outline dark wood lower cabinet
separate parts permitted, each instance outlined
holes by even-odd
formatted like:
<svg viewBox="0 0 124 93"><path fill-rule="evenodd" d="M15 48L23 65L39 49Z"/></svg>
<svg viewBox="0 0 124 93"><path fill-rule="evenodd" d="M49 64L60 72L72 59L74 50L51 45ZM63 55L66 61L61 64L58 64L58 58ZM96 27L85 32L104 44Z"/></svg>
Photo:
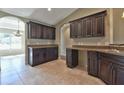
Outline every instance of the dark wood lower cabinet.
<svg viewBox="0 0 124 93"><path fill-rule="evenodd" d="M99 75L98 74L98 58L97 60L98 53L96 52L88 52L88 74L95 76Z"/></svg>
<svg viewBox="0 0 124 93"><path fill-rule="evenodd" d="M48 48L46 49L46 53L47 57L46 55L46 61L49 61L57 59L58 55L58 49L56 48Z"/></svg>
<svg viewBox="0 0 124 93"><path fill-rule="evenodd" d="M89 52L88 57L88 73L93 76L95 76L99 78L105 82L106 84L113 85L123 85L124 83L124 57L122 56L109 54L105 53L97 52L92 53L94 52ZM98 53L97 56L93 56L97 53ZM95 69L98 68L97 70ZM96 59L98 60L95 60ZM97 72L99 73L96 73Z"/></svg>
<svg viewBox="0 0 124 93"><path fill-rule="evenodd" d="M28 48L29 59L28 57L29 61L29 65L33 66L37 66L36 65L44 63L49 61L56 60L58 57L58 47L54 47L44 48L33 48L32 47Z"/></svg>
<svg viewBox="0 0 124 93"><path fill-rule="evenodd" d="M68 67L73 68L77 66L78 64L78 50L70 49L66 49L66 64Z"/></svg>
<svg viewBox="0 0 124 93"><path fill-rule="evenodd" d="M102 80L108 84L112 84L112 63L109 59L102 57L104 58L100 58L100 60L98 64L99 64L98 75L98 77L102 79Z"/></svg>
<svg viewBox="0 0 124 93"><path fill-rule="evenodd" d="M113 85L124 85L124 56L121 56L113 54L99 52L93 51L88 51L88 74L99 78L105 82L106 84ZM71 49L67 48L66 51L66 63L68 67L73 68L77 66L78 64L78 50L74 49Z"/></svg>
<svg viewBox="0 0 124 93"><path fill-rule="evenodd" d="M118 85L124 85L124 66L116 65L115 66L113 70L113 82L111 83Z"/></svg>

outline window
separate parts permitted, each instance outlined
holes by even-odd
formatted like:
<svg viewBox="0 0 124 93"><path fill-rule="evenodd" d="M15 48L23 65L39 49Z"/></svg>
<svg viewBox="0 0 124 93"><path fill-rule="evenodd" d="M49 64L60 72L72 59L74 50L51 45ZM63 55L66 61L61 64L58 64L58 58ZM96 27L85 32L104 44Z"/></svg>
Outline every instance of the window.
<svg viewBox="0 0 124 93"><path fill-rule="evenodd" d="M17 18L13 17L4 17L0 19L0 50L8 50L19 49L23 49L24 47L24 34L25 26L24 22ZM22 34L22 36L18 37L15 36L15 33L19 30Z"/></svg>
<svg viewBox="0 0 124 93"><path fill-rule="evenodd" d="M4 50L13 49L21 49L22 47L22 37L17 37L12 34L8 33L0 33L0 50Z"/></svg>

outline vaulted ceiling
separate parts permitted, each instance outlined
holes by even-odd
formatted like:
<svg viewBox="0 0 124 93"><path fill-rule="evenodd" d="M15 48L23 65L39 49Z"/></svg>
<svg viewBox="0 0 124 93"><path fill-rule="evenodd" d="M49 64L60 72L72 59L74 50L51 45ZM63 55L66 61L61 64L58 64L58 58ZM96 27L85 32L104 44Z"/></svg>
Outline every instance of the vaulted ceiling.
<svg viewBox="0 0 124 93"><path fill-rule="evenodd" d="M49 10L46 8L0 8L1 11L5 12L18 16L27 18L43 22L51 25L55 25L56 24L60 21L65 18L73 12L77 10L77 8L52 8L51 11L47 11Z"/></svg>

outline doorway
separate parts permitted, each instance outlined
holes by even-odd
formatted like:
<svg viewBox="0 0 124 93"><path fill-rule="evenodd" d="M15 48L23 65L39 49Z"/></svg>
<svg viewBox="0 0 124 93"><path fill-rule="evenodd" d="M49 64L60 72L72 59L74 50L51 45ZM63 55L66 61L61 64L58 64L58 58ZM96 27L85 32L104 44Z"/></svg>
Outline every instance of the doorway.
<svg viewBox="0 0 124 93"><path fill-rule="evenodd" d="M60 31L61 36L60 41L60 47L61 45L60 50L60 54L61 58L64 57L65 59L66 53L66 48L71 46L72 42L72 39L70 39L70 24L64 24L61 28L61 33Z"/></svg>

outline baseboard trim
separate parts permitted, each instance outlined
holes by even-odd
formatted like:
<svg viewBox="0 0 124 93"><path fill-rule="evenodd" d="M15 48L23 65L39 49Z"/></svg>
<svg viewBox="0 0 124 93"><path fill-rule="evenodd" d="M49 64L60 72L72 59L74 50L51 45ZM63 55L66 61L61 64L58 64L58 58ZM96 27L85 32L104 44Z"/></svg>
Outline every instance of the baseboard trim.
<svg viewBox="0 0 124 93"><path fill-rule="evenodd" d="M60 55L60 59L65 60L66 60L66 56L62 55Z"/></svg>

